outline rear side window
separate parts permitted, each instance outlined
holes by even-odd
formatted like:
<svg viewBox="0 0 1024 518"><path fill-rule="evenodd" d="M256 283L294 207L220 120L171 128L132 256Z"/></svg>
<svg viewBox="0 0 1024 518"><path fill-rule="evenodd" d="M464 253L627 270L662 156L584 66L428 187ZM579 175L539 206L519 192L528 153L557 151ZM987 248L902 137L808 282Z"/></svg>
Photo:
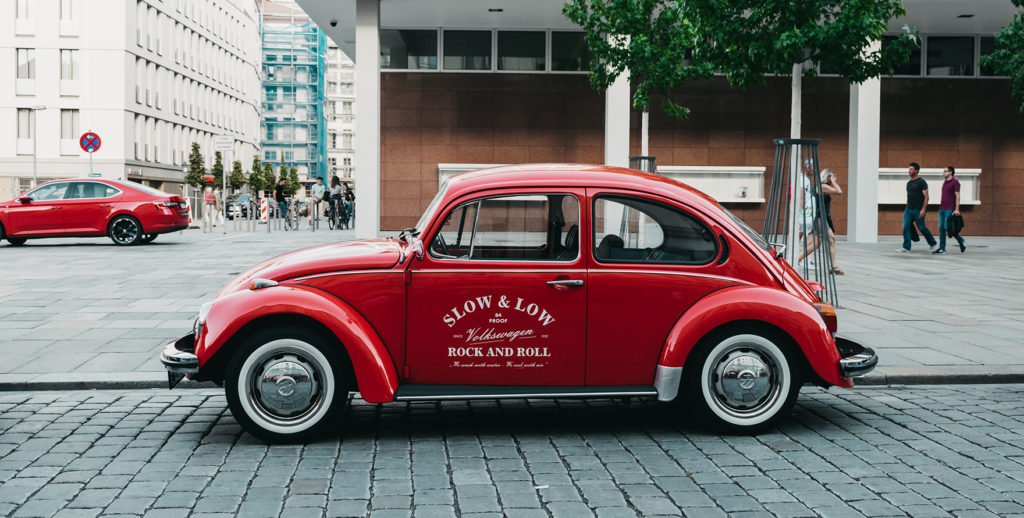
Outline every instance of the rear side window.
<svg viewBox="0 0 1024 518"><path fill-rule="evenodd" d="M430 251L433 257L440 259L524 261L575 261L579 256L579 204L576 197L568 194L533 194L486 198L462 204L448 214L438 233L431 242Z"/></svg>
<svg viewBox="0 0 1024 518"><path fill-rule="evenodd" d="M684 264L693 265L710 263L717 255L717 241L711 230L695 216L670 206L635 197L612 195L595 197L593 213L594 255L596 261L610 263Z"/></svg>

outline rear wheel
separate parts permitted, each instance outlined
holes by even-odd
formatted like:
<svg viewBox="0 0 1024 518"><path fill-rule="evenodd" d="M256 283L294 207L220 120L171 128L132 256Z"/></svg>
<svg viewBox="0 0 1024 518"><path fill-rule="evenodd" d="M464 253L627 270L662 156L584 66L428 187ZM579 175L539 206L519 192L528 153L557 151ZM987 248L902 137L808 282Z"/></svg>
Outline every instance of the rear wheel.
<svg viewBox="0 0 1024 518"><path fill-rule="evenodd" d="M719 431L735 434L754 434L769 428L790 412L797 398L801 384L799 368L800 362L786 342L775 335L747 329L734 330L711 335L701 342L688 358L684 380L687 397L703 422Z"/></svg>
<svg viewBox="0 0 1024 518"><path fill-rule="evenodd" d="M108 226L108 235L115 244L121 246L128 246L136 244L141 240L143 235L141 225L138 220L131 216L127 215L119 215L112 220Z"/></svg>
<svg viewBox="0 0 1024 518"><path fill-rule="evenodd" d="M274 443L303 441L321 434L337 421L348 400L348 393L341 361L335 351L331 349L331 341L316 333L296 327L287 327L261 332L248 338L233 354L227 369L224 385L229 406L233 415L246 431L268 442Z"/></svg>

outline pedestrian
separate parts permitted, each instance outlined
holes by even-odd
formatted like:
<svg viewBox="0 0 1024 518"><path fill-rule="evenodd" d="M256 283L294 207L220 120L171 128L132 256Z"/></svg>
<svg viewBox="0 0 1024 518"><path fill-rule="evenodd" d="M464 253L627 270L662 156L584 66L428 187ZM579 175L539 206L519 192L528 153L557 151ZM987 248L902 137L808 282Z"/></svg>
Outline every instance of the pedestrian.
<svg viewBox="0 0 1024 518"><path fill-rule="evenodd" d="M942 185L938 217L939 247L932 253L937 254L945 254L946 239L948 227L947 222L950 216L960 216L960 183L955 177L955 168L952 166L947 166L943 171L944 180ZM958 241L961 253L966 252L966 244L964 239L957 233L952 236Z"/></svg>
<svg viewBox="0 0 1024 518"><path fill-rule="evenodd" d="M336 176L332 176L329 193L331 215L339 225L344 221L341 211L343 207L342 202L343 187L338 177Z"/></svg>
<svg viewBox="0 0 1024 518"><path fill-rule="evenodd" d="M816 228L815 222L817 214L815 197L815 193L810 176L812 172L812 162L808 160L804 162L803 173L799 178L800 185L797 204L799 212L796 217L798 237L805 240L805 245L796 258L796 266L800 268L805 257L809 256L820 244L819 233ZM813 266L813 261L808 263Z"/></svg>
<svg viewBox="0 0 1024 518"><path fill-rule="evenodd" d="M911 162L908 167L909 179L906 186L907 196L907 204L903 218L903 245L895 251L901 253L909 253L911 249L911 238L912 226L916 226L917 230L924 236L931 250L935 249L937 242L925 224L924 218L929 198L927 182L919 177L920 167L916 162Z"/></svg>
<svg viewBox="0 0 1024 518"><path fill-rule="evenodd" d="M275 187L274 192L275 202L278 208L278 216L282 218L286 217L288 206L285 195L286 180L282 178Z"/></svg>
<svg viewBox="0 0 1024 518"><path fill-rule="evenodd" d="M319 219L320 215L320 203L324 198L326 190L322 178L318 177L315 184L312 188L313 208L311 212L309 225L312 226L312 219Z"/></svg>
<svg viewBox="0 0 1024 518"><path fill-rule="evenodd" d="M206 186L204 193L203 218L203 232L205 233L212 230L218 210L216 193L214 193L212 187Z"/></svg>
<svg viewBox="0 0 1024 518"><path fill-rule="evenodd" d="M830 211L830 207L832 195L842 195L843 191L837 182L835 174L831 169L824 169L821 174L821 185L823 193L823 201L825 218L827 226L827 238L829 242L829 252L831 260L831 273L838 275L844 275L844 272L837 266L837 252L834 223L831 218Z"/></svg>
<svg viewBox="0 0 1024 518"><path fill-rule="evenodd" d="M346 208L347 216L346 220L347 228L353 228L354 223L355 207L355 198L354 191L350 190L345 194L346 200Z"/></svg>

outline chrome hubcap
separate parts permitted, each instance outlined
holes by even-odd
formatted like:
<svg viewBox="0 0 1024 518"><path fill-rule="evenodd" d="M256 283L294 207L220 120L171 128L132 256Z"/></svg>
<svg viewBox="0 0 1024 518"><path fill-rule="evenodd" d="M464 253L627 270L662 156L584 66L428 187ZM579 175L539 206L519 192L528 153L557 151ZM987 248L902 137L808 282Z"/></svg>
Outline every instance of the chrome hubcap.
<svg viewBox="0 0 1024 518"><path fill-rule="evenodd" d="M732 415L739 417L751 417L772 406L780 398L782 381L779 366L773 361L772 356L756 347L737 347L722 352L711 364L712 370L709 382L719 408Z"/></svg>
<svg viewBox="0 0 1024 518"><path fill-rule="evenodd" d="M119 242L129 242L135 239L138 233L138 228L134 221L127 219L121 219L114 223L113 230L114 238Z"/></svg>
<svg viewBox="0 0 1024 518"><path fill-rule="evenodd" d="M302 422L323 404L320 366L315 362L295 352L277 352L258 361L251 374L249 396L254 408L268 421L283 425L294 425Z"/></svg>

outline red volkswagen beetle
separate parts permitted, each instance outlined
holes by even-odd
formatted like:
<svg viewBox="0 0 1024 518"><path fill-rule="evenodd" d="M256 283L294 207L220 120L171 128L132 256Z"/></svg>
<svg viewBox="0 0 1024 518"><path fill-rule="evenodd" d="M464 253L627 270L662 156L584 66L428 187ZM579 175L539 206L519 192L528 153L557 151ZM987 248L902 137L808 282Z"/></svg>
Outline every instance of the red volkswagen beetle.
<svg viewBox="0 0 1024 518"><path fill-rule="evenodd" d="M871 371L878 360L872 350L836 337L836 315L767 243L708 196L673 180L633 170L587 165L520 165L458 175L443 186L416 226L397 237L323 245L275 257L242 273L201 309L192 333L164 348L161 355L173 387L184 376L223 383L232 413L245 429L268 441L300 440L333 427L352 390L369 402L496 398L639 397L686 401L692 414L717 429L732 433L753 433L771 426L790 411L802 384L853 386L852 377Z"/></svg>
<svg viewBox="0 0 1024 518"><path fill-rule="evenodd" d="M181 230L189 227L185 199L139 184L112 180L90 179L73 179L47 182L9 202L0 203L0 239L5 237L12 245L23 245L29 238L109 236L116 245L130 245L154 240L158 234Z"/></svg>

